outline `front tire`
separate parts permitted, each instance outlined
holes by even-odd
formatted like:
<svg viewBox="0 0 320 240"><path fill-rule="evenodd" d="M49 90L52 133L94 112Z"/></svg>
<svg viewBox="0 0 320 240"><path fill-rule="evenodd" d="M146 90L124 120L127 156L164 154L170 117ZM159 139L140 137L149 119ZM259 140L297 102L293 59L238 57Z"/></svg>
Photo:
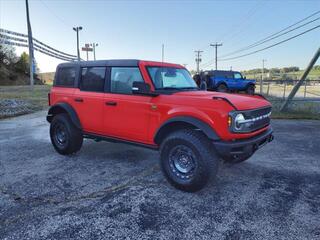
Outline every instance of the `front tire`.
<svg viewBox="0 0 320 240"><path fill-rule="evenodd" d="M181 190L189 192L194 192L200 190L208 183L209 179L213 178L217 173L220 161L213 149L213 145L209 140L202 132L191 129L183 129L171 134L162 142L160 150L162 171L169 182L175 187Z"/></svg>
<svg viewBox="0 0 320 240"><path fill-rule="evenodd" d="M219 86L218 84L217 91L220 92L228 92L228 87L224 84L220 84Z"/></svg>
<svg viewBox="0 0 320 240"><path fill-rule="evenodd" d="M254 95L255 91L255 89L254 85L249 85L246 90L246 93L250 95Z"/></svg>
<svg viewBox="0 0 320 240"><path fill-rule="evenodd" d="M67 114L57 114L59 115L55 115L51 123L50 128L50 138L52 143L54 147L57 152L63 155L69 155L75 153L80 150L83 142L83 138L81 130L76 127L72 122Z"/></svg>

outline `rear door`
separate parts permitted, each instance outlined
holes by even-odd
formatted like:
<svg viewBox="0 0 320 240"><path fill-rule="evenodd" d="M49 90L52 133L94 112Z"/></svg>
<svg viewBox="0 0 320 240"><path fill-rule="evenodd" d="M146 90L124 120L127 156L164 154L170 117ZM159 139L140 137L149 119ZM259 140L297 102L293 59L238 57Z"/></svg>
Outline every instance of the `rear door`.
<svg viewBox="0 0 320 240"><path fill-rule="evenodd" d="M74 91L73 105L76 111L81 123L84 132L100 134L104 133L103 132L103 125L104 95L104 91L106 71L106 67L85 67L80 69L79 87Z"/></svg>
<svg viewBox="0 0 320 240"><path fill-rule="evenodd" d="M104 134L113 137L124 139L131 141L136 141L146 143L148 143L148 129L151 107L151 96L132 95L132 83L135 81L143 82L144 81L138 67L111 67L109 70L109 85L108 93L105 94L104 103L103 119L104 129Z"/></svg>

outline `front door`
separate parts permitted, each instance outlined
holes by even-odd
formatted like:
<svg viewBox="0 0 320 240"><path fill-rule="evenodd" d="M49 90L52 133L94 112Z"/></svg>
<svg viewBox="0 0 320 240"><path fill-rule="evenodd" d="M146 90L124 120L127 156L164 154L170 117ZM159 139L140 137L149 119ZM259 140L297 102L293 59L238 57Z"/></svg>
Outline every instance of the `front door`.
<svg viewBox="0 0 320 240"><path fill-rule="evenodd" d="M134 141L138 141L143 143L152 144L148 140L148 127L150 118L151 106L151 96L132 95L132 83L136 81L144 81L138 67L112 67L110 71L110 83L109 92L105 94L104 101L104 115L103 113L104 134L113 137Z"/></svg>

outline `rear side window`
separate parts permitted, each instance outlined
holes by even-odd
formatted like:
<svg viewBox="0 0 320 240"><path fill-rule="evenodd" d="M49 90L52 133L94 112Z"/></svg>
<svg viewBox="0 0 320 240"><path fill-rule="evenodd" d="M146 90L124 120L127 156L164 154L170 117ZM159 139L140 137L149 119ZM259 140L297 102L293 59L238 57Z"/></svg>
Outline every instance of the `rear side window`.
<svg viewBox="0 0 320 240"><path fill-rule="evenodd" d="M90 67L86 68L82 68L81 74L80 89L80 90L84 91L103 92L104 90L105 76L106 72L106 68L104 67Z"/></svg>
<svg viewBox="0 0 320 240"><path fill-rule="evenodd" d="M226 78L231 79L235 78L234 77L233 73L231 72L226 72Z"/></svg>
<svg viewBox="0 0 320 240"><path fill-rule="evenodd" d="M56 86L73 87L74 85L75 80L76 76L76 71L74 67L60 67L58 71L58 76L55 83Z"/></svg>
<svg viewBox="0 0 320 240"><path fill-rule="evenodd" d="M144 81L140 72L139 68L135 67L112 67L111 74L111 92L113 93L132 94L132 86L133 82L137 81L138 82L144 82Z"/></svg>
<svg viewBox="0 0 320 240"><path fill-rule="evenodd" d="M225 76L225 74L224 73L219 71L215 71L213 76L217 78L224 78Z"/></svg>

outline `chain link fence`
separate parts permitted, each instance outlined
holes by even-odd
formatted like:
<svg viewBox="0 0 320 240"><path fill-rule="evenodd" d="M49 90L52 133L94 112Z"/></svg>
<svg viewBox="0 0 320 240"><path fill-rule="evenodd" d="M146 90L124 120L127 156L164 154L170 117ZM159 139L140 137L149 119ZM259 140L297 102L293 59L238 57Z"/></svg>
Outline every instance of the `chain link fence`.
<svg viewBox="0 0 320 240"><path fill-rule="evenodd" d="M311 114L320 115L320 80L306 80L303 84L299 89L295 96L289 104L288 111L303 114ZM295 85L297 84L298 80L264 80L261 89L260 81L257 81L256 88L256 93L260 93L270 100L273 104L273 108L275 111L279 111L281 106L289 95Z"/></svg>

